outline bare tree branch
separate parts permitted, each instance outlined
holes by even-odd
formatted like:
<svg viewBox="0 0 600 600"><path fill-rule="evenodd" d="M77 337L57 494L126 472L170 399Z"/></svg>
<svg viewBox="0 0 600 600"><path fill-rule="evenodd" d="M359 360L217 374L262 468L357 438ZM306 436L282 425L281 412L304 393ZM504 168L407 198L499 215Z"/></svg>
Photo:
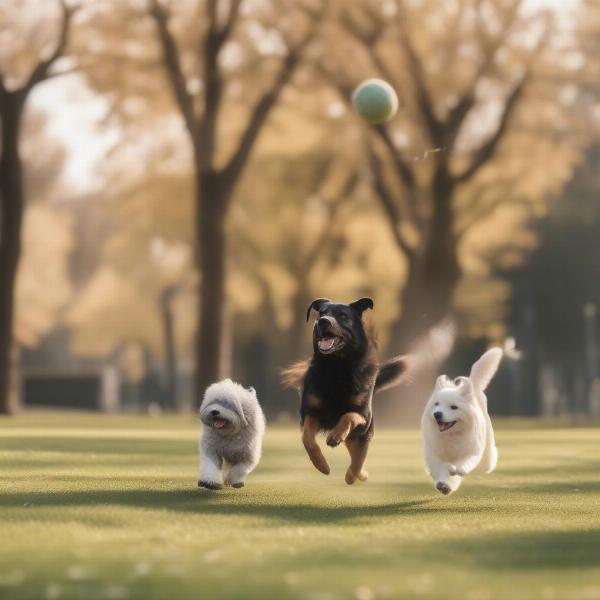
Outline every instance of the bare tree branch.
<svg viewBox="0 0 600 600"><path fill-rule="evenodd" d="M395 81L395 77L378 53L376 47L376 43L381 36L384 26L383 21L381 18L371 31L366 31L360 26L356 22L347 11L342 15L341 22L348 33L363 45L375 67L376 67L384 79L393 84ZM394 86L397 90L401 88L397 83Z"/></svg>
<svg viewBox="0 0 600 600"><path fill-rule="evenodd" d="M229 11L223 25L219 24L218 13L218 0L207 0L205 4L207 24L207 29L202 41L204 104L202 115L197 120L197 136L194 132L193 141L197 158L201 170L206 173L214 168L214 159L216 152L218 119L224 85L219 66L219 55L224 45L231 35L238 16L241 0L232 0L229 6Z"/></svg>
<svg viewBox="0 0 600 600"><path fill-rule="evenodd" d="M402 152L396 147L392 139L388 130L384 124L373 125L373 129L380 138L392 156L393 161L402 182L412 195L416 189L416 180L413 168L409 161L404 157ZM351 94L353 89L350 83L341 79L330 70L322 65L316 66L324 77L325 76L337 91L340 98L347 106L351 108Z"/></svg>
<svg viewBox="0 0 600 600"><path fill-rule="evenodd" d="M474 152L469 165L460 173L455 176L455 180L459 182L463 182L467 181L477 173L494 155L500 142L504 136L512 116L519 101L523 94L529 79L528 73L525 73L518 82L507 97L496 129L492 136L487 140Z"/></svg>
<svg viewBox="0 0 600 600"><path fill-rule="evenodd" d="M348 176L339 192L330 200L327 221L320 235L303 261L306 265L311 266L315 263L319 255L325 251L328 247L330 242L333 238L331 234L331 229L339 213L340 208L352 193L359 180L358 173L354 169Z"/></svg>
<svg viewBox="0 0 600 600"><path fill-rule="evenodd" d="M444 130L444 143L447 148L452 148L464 122L476 102L476 89L480 80L488 71L493 63L498 51L506 39L516 19L522 0L514 0L505 13L500 30L486 47L482 48L483 58L471 81L457 103L449 112L443 123ZM481 42L484 47L485 42Z"/></svg>
<svg viewBox="0 0 600 600"><path fill-rule="evenodd" d="M530 206L531 202L525 197L510 197L510 193L502 193L493 199L481 204L473 211L469 213L469 217L457 228L456 235L457 240L462 239L467 232L474 226L480 223L492 215L496 210L502 206L510 205L515 206L519 205L526 206Z"/></svg>
<svg viewBox="0 0 600 600"><path fill-rule="evenodd" d="M407 196L403 197L403 208L408 217L419 230L422 230L422 220L417 210L418 201L417 198L417 183L414 170L411 164L405 157L400 149L396 147L390 135L389 131L384 124L373 125L372 128L388 150L397 173L402 184L407 192ZM337 75L321 64L316 66L321 73L331 83L347 106L351 107L351 99L352 85L348 82L343 80ZM388 195L393 203L390 192L389 193Z"/></svg>
<svg viewBox="0 0 600 600"><path fill-rule="evenodd" d="M187 89L186 78L181 63L179 54L175 40L168 27L168 14L158 0L152 0L150 14L154 20L157 27L158 35L168 76L176 101L188 130L194 139L196 136L198 127L193 98Z"/></svg>
<svg viewBox="0 0 600 600"><path fill-rule="evenodd" d="M410 163L403 157L402 153L395 145L386 126L383 124L379 124L372 127L382 141L390 153L393 161L401 180L405 186L410 192L414 192L416 189L416 180L414 171Z"/></svg>
<svg viewBox="0 0 600 600"><path fill-rule="evenodd" d="M231 2L226 20L220 31L220 35L223 41L227 40L231 34L234 27L239 14L239 11L242 0L231 0Z"/></svg>
<svg viewBox="0 0 600 600"><path fill-rule="evenodd" d="M77 8L67 6L64 0L61 0L62 13L62 20L58 40L56 45L53 51L47 59L40 60L31 73L27 81L22 88L25 97L35 85L46 79L50 68L57 59L62 56L67 45L71 20Z"/></svg>
<svg viewBox="0 0 600 600"><path fill-rule="evenodd" d="M83 65L74 65L74 66L57 71L53 71L49 73L45 76L44 80L54 79L55 78L64 76L80 72L84 70L87 67Z"/></svg>
<svg viewBox="0 0 600 600"><path fill-rule="evenodd" d="M254 106L238 145L223 171L227 183L236 181L246 163L263 124L276 104L283 89L289 81L300 62L304 51L315 35L318 22L313 20L308 31L296 45L289 49L271 85L262 95Z"/></svg>
<svg viewBox="0 0 600 600"><path fill-rule="evenodd" d="M493 156L508 127L509 123L530 79L533 64L546 45L552 21L551 17L544 15L545 25L541 34L525 65L524 72L507 97L499 121L498 126L494 134L475 151L469 164L462 173L455 176L455 181L460 182L467 181L477 173ZM518 1L515 6L516 11L518 8Z"/></svg>
<svg viewBox="0 0 600 600"><path fill-rule="evenodd" d="M356 39L360 41L365 47L370 47L375 45L383 33L384 29L384 22L375 12L368 10L368 6L362 6L363 9L360 20L360 24L353 17L350 9L345 10L341 16L341 23L346 30Z"/></svg>
<svg viewBox="0 0 600 600"><path fill-rule="evenodd" d="M442 146L444 143L442 132L442 125L435 112L434 103L429 92L425 78L425 74L421 60L416 51L404 22L404 16L400 15L399 20L401 33L400 36L400 43L404 50L408 64L408 69L415 86L417 104L422 116L431 141L436 146Z"/></svg>
<svg viewBox="0 0 600 600"><path fill-rule="evenodd" d="M397 244L409 259L415 258L415 251L406 242L400 232L399 227L403 219L397 204L389 188L384 176L383 167L379 158L373 148L369 146L369 157L371 169L373 176L376 195L386 216L395 240Z"/></svg>

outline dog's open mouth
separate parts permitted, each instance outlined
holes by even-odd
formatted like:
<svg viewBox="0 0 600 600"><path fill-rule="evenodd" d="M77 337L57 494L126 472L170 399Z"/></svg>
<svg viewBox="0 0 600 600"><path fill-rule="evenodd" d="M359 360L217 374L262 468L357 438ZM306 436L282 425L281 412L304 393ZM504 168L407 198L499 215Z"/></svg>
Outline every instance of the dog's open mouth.
<svg viewBox="0 0 600 600"><path fill-rule="evenodd" d="M327 336L322 338L318 342L318 347L320 352L324 354L331 353L339 349L343 344L343 339L337 336Z"/></svg>
<svg viewBox="0 0 600 600"><path fill-rule="evenodd" d="M437 425L440 432L444 432L448 430L456 424L456 421L446 422L437 421Z"/></svg>
<svg viewBox="0 0 600 600"><path fill-rule="evenodd" d="M224 428L227 424L227 420L220 418L214 418L212 422L212 427L216 429L220 429Z"/></svg>

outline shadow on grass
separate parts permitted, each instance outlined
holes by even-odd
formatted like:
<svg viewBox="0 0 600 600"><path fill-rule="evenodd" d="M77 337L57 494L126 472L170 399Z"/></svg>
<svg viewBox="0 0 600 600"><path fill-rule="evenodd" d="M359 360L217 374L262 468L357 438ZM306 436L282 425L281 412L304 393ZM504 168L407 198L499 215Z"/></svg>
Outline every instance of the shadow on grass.
<svg viewBox="0 0 600 600"><path fill-rule="evenodd" d="M398 557L409 554L411 561L418 561L424 570L426 564L434 571L438 565L445 570L450 566L455 569L480 574L493 571L511 573L527 571L544 572L556 579L557 574L569 570L582 572L586 569L600 569L600 557L597 550L600 545L600 528L592 530L542 531L519 533L486 534L481 532L466 538L461 537L419 541L405 538L400 534L392 540L385 540L382 551L374 554L365 552L364 541L348 542L342 548L318 547L294 556L298 564L305 564L315 560L325 569L341 572L352 562L360 563L362 569L398 570ZM275 568L284 568L287 558L283 556L273 558Z"/></svg>
<svg viewBox="0 0 600 600"><path fill-rule="evenodd" d="M578 475L587 474L596 474L600 473L600 461L594 461L574 458L568 459L555 459L550 466L512 466L506 467L501 463L499 467L498 474L502 476L507 475L527 476L554 475L567 475L574 472Z"/></svg>
<svg viewBox="0 0 600 600"><path fill-rule="evenodd" d="M505 535L486 535L456 542L452 546L452 560L493 569L568 569L600 567L600 529L574 531L543 531Z"/></svg>
<svg viewBox="0 0 600 600"><path fill-rule="evenodd" d="M537 484L529 484L513 485L510 487L500 487L503 492L513 493L514 492L524 492L528 493L550 495L554 494L569 495L580 493L596 493L600 492L600 481L596 480L590 481L573 481Z"/></svg>
<svg viewBox="0 0 600 600"><path fill-rule="evenodd" d="M57 492L4 493L0 497L0 509L23 507L24 516L30 519L33 515L32 509L56 507L71 508L86 506L100 506L107 505L145 509L173 511L201 515L250 516L296 523L317 523L323 525L334 525L354 519L387 516L398 516L430 511L444 512L444 507L426 507L430 500L420 500L377 504L361 503L349 505L319 505L298 503L278 502L269 498L261 499L245 499L240 496L245 492L213 492L191 489L177 489L172 491L164 490L97 490Z"/></svg>
<svg viewBox="0 0 600 600"><path fill-rule="evenodd" d="M184 456L196 453L197 443L193 440L178 440L146 438L131 439L113 438L83 437L72 436L64 438L58 437L31 436L33 437L19 438L6 437L2 439L2 451L23 453L30 452L55 452L73 454L81 453L88 454L112 454L120 456L141 455L173 455Z"/></svg>

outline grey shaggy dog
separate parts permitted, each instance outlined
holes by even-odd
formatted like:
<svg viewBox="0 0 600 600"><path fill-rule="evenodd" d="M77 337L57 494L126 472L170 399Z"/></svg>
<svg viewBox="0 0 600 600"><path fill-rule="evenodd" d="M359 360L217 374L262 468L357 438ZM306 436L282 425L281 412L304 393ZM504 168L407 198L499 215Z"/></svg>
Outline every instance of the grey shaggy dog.
<svg viewBox="0 0 600 600"><path fill-rule="evenodd" d="M212 489L220 489L224 485L240 488L244 486L246 476L254 469L260 460L265 429L265 418L257 398L256 391L252 388L247 389L229 379L208 386L200 408L199 415L204 427L200 443L200 477L197 486Z"/></svg>

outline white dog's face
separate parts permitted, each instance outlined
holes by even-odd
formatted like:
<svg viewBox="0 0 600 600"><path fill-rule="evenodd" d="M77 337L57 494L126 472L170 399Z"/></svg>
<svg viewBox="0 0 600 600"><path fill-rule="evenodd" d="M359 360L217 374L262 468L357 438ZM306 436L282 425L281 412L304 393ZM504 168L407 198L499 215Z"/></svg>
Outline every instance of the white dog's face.
<svg viewBox="0 0 600 600"><path fill-rule="evenodd" d="M441 433L452 430L459 431L472 424L476 416L476 407L474 394L470 380L465 377L458 377L453 381L444 375L437 379L435 390L429 401L425 412Z"/></svg>
<svg viewBox="0 0 600 600"><path fill-rule="evenodd" d="M244 397L251 393L256 398L256 392L251 388L247 390L227 378L226 380L213 384L207 388L199 413L201 421L207 426L223 435L235 435L248 423L243 407Z"/></svg>

